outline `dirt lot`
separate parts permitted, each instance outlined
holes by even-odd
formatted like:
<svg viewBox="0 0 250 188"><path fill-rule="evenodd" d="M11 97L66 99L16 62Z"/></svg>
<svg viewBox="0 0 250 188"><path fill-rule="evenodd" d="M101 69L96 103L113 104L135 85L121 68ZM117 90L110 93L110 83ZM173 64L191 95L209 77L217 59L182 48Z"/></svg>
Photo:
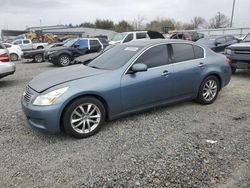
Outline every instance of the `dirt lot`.
<svg viewBox="0 0 250 188"><path fill-rule="evenodd" d="M45 135L29 127L26 123L20 104L20 100L25 84L40 72L57 68L48 63L36 64L18 62L16 74L0 80L0 105L1 109L0 116L0 179L1 187L197 187L201 188L212 187L250 187L250 71L239 71L232 79L231 83L222 91L214 104L207 106L203 106L190 102L159 108L143 113L107 123L98 134L88 139L78 140L69 137L63 134L57 135ZM217 141L209 144L207 140Z"/></svg>

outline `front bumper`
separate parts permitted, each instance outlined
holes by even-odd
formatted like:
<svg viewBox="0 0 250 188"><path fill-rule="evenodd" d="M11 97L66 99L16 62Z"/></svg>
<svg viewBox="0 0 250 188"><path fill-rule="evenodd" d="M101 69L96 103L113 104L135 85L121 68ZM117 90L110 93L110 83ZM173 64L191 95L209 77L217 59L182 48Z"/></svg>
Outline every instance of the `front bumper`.
<svg viewBox="0 0 250 188"><path fill-rule="evenodd" d="M54 134L59 133L60 131L60 104L56 104L49 106L35 106L31 103L26 102L23 98L22 101L22 109L26 116L28 124L32 127L37 129L45 133Z"/></svg>
<svg viewBox="0 0 250 188"><path fill-rule="evenodd" d="M13 74L14 74L15 70L16 72L16 67L15 63L11 62L7 62L5 63L1 63L0 66L0 78Z"/></svg>

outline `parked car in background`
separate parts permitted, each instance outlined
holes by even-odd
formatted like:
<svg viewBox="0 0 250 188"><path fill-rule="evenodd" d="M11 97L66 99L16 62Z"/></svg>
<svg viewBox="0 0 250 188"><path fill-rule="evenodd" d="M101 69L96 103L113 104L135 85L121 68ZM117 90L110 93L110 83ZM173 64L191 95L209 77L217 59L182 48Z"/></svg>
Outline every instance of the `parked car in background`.
<svg viewBox="0 0 250 188"><path fill-rule="evenodd" d="M47 46L46 47L45 49L41 49L28 51L24 51L22 57L22 58L27 59L33 59L34 62L39 63L43 62L44 60L44 55L45 51L51 48L53 48L62 46L69 40L66 40L66 42L63 42L51 44Z"/></svg>
<svg viewBox="0 0 250 188"><path fill-rule="evenodd" d="M21 59L21 57L23 53L20 47L21 46L11 44L9 43L3 43L6 48L7 48L9 52L9 56L11 61L19 61L17 60Z"/></svg>
<svg viewBox="0 0 250 188"><path fill-rule="evenodd" d="M8 51L4 45L0 42L0 78L2 78L9 75L14 74L16 67L15 69L15 64L9 60L9 55Z"/></svg>
<svg viewBox="0 0 250 188"><path fill-rule="evenodd" d="M48 47L48 43L32 43L32 41L28 39L19 39L15 40L12 44L20 46L23 51L28 50L44 49L46 48L47 45Z"/></svg>
<svg viewBox="0 0 250 188"><path fill-rule="evenodd" d="M50 62L56 65L63 66L67 66L71 64L71 63L75 58L85 54L94 53L103 50L106 46L107 48L108 43L105 39L91 38L76 38L78 39L73 39L65 43L63 46L59 47L51 48L45 51L45 58Z"/></svg>
<svg viewBox="0 0 250 188"><path fill-rule="evenodd" d="M56 133L63 129L70 135L77 138L84 138L92 135L98 132L105 121L115 119L131 113L162 105L184 101L195 100L201 104L207 105L213 103L216 99L221 89L229 83L231 76L231 69L225 56L220 54L215 53L206 47L202 47L197 44L178 40L164 40L139 40L128 43L116 45L103 53L86 66L82 65L78 65L54 70L40 74L31 81L26 88L22 100L22 107L30 125L45 132Z"/></svg>
<svg viewBox="0 0 250 188"><path fill-rule="evenodd" d="M108 43L111 45L113 45L121 43L126 43L134 40L145 39L164 39L165 37L160 33L156 31L131 31L129 32L125 32L116 34L112 40Z"/></svg>
<svg viewBox="0 0 250 188"><path fill-rule="evenodd" d="M197 41L197 43L202 45L206 46L216 52L220 52L220 53L225 51L225 48L231 45L239 42L239 39L231 35L225 35L221 36L212 36L203 38Z"/></svg>
<svg viewBox="0 0 250 188"><path fill-rule="evenodd" d="M178 39L187 40L194 41L194 42L202 38L204 38L204 34L195 32L176 32L172 34L172 36L171 34L169 38L172 39Z"/></svg>
<svg viewBox="0 0 250 188"><path fill-rule="evenodd" d="M235 73L237 69L250 69L250 32L249 34L245 36L241 42L237 44L234 44L226 48L225 53L226 55L231 61L232 72Z"/></svg>

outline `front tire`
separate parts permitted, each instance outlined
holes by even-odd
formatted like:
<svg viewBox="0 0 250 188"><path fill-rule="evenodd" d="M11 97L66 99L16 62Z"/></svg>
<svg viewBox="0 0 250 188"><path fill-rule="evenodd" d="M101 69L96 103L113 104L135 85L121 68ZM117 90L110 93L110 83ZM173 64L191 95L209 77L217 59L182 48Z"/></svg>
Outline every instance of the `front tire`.
<svg viewBox="0 0 250 188"><path fill-rule="evenodd" d="M212 104L216 99L219 93L220 89L220 83L217 77L215 76L208 76L202 83L199 89L198 97L197 97L196 101L201 104L205 105Z"/></svg>
<svg viewBox="0 0 250 188"><path fill-rule="evenodd" d="M71 136L77 138L84 138L89 137L97 133L98 132L105 121L106 114L105 109L102 103L97 99L93 97L82 97L72 102L64 111L62 121L65 132Z"/></svg>
<svg viewBox="0 0 250 188"><path fill-rule="evenodd" d="M63 54L65 55L61 55L58 59L58 64L63 67L68 66L70 65L71 61L71 59L69 55Z"/></svg>

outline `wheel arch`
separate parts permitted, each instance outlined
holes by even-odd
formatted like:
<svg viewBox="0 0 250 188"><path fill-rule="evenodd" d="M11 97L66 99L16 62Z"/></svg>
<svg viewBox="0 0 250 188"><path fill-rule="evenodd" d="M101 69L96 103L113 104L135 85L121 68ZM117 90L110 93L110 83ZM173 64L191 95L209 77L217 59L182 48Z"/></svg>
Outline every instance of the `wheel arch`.
<svg viewBox="0 0 250 188"><path fill-rule="evenodd" d="M84 94L80 94L72 98L64 104L61 110L59 120L59 124L60 130L63 130L62 118L64 113L66 109L71 103L80 98L85 97L92 97L98 99L103 105L105 109L106 117L106 119L109 119L109 107L107 101L100 95L93 93L88 93Z"/></svg>

